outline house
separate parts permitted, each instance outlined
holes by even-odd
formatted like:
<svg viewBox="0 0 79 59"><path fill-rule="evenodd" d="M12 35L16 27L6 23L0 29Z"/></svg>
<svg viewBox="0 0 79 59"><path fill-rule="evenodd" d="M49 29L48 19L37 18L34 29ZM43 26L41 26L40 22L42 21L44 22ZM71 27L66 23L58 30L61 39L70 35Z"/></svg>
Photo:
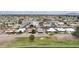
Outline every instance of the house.
<svg viewBox="0 0 79 59"><path fill-rule="evenodd" d="M0 23L0 30L2 27L3 23Z"/></svg>
<svg viewBox="0 0 79 59"><path fill-rule="evenodd" d="M59 25L63 25L65 23L63 22L58 22Z"/></svg>
<svg viewBox="0 0 79 59"><path fill-rule="evenodd" d="M37 21L33 21L30 23L34 26L38 27L39 26L39 22Z"/></svg>
<svg viewBox="0 0 79 59"><path fill-rule="evenodd" d="M27 31L29 33L33 32L32 31L32 28L28 28Z"/></svg>
<svg viewBox="0 0 79 59"><path fill-rule="evenodd" d="M71 28L65 28L66 32L68 33L72 33L76 31L75 29Z"/></svg>
<svg viewBox="0 0 79 59"><path fill-rule="evenodd" d="M57 31L53 28L49 28L48 30L47 28L47 32L55 32Z"/></svg>
<svg viewBox="0 0 79 59"><path fill-rule="evenodd" d="M37 28L37 32L39 33L43 33L45 31L41 28Z"/></svg>
<svg viewBox="0 0 79 59"><path fill-rule="evenodd" d="M26 29L25 28L21 28L19 29L14 32L19 33L21 32L22 33L26 31Z"/></svg>
<svg viewBox="0 0 79 59"><path fill-rule="evenodd" d="M15 29L7 29L5 32L5 33L10 34L15 34Z"/></svg>
<svg viewBox="0 0 79 59"><path fill-rule="evenodd" d="M54 28L58 31L61 32L65 32L65 29L63 28Z"/></svg>
<svg viewBox="0 0 79 59"><path fill-rule="evenodd" d="M44 22L43 25L45 27L51 27L52 25L52 23L48 22Z"/></svg>

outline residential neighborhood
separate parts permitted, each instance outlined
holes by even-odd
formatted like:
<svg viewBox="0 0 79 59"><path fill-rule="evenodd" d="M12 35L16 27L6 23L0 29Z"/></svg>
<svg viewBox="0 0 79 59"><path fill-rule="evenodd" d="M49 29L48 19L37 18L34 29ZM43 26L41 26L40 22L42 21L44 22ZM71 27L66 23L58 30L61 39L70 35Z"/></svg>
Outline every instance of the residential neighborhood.
<svg viewBox="0 0 79 59"><path fill-rule="evenodd" d="M43 40L43 37L47 37L47 40L51 39L58 40L71 40L75 39L75 36L72 35L72 33L76 32L77 27L79 27L79 16L75 16L63 15L0 15L0 43L7 42L8 42L7 45L10 41L13 42L18 42L15 40L17 40L16 38L24 38L32 36L32 38L41 38L39 39L35 39L38 40L39 45L40 44L39 41L39 40ZM46 44L49 42L45 41L46 42L48 42L46 43L44 43L42 44ZM23 41L25 39L21 40ZM26 42L25 44L27 44Z"/></svg>
<svg viewBox="0 0 79 59"><path fill-rule="evenodd" d="M23 15L25 16L0 16L0 30L1 30L6 33L7 32L13 32L11 31L16 32L21 32L19 31L24 32L28 32L28 30L30 26L30 25L34 25L33 26L37 32L42 32L40 33L44 32L45 33L50 31L51 32L58 32L56 31L61 32L65 32L70 33L74 32L77 26L79 26L79 18L78 20L79 17L77 16L50 16L52 15L48 16L50 15L44 16L39 15L31 16Z"/></svg>

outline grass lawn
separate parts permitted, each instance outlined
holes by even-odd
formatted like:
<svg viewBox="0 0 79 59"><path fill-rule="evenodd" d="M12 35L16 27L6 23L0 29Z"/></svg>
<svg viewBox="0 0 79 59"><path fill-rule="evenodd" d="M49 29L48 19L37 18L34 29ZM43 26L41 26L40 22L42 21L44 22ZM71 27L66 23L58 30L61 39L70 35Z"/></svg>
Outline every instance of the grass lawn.
<svg viewBox="0 0 79 59"><path fill-rule="evenodd" d="M79 40L74 39L76 40L58 40L50 39L46 37L41 38L43 39L37 38L35 38L34 42L30 42L29 39L29 38L24 37L20 37L15 39L17 40L7 46L8 47L18 47L16 48L21 47L79 47Z"/></svg>

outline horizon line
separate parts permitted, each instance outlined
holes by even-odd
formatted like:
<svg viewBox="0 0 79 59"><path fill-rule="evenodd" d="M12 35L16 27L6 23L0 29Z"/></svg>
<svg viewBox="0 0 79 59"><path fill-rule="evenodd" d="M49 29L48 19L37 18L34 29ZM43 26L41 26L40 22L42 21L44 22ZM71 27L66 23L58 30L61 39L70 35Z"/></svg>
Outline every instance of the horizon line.
<svg viewBox="0 0 79 59"><path fill-rule="evenodd" d="M73 16L78 15L79 17L79 11L0 11L0 15L69 15Z"/></svg>

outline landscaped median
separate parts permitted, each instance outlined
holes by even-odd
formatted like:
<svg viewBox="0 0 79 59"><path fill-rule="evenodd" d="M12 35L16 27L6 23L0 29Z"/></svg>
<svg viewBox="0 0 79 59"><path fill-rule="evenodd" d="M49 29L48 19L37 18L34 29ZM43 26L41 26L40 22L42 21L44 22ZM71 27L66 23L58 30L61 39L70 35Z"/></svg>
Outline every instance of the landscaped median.
<svg viewBox="0 0 79 59"><path fill-rule="evenodd" d="M30 42L29 38L25 37L17 37L15 41L6 46L7 47L9 47L16 48L14 47L21 48L34 47L79 47L79 39L65 40L64 39L60 40L52 39L48 37L39 37L35 38L33 42Z"/></svg>

